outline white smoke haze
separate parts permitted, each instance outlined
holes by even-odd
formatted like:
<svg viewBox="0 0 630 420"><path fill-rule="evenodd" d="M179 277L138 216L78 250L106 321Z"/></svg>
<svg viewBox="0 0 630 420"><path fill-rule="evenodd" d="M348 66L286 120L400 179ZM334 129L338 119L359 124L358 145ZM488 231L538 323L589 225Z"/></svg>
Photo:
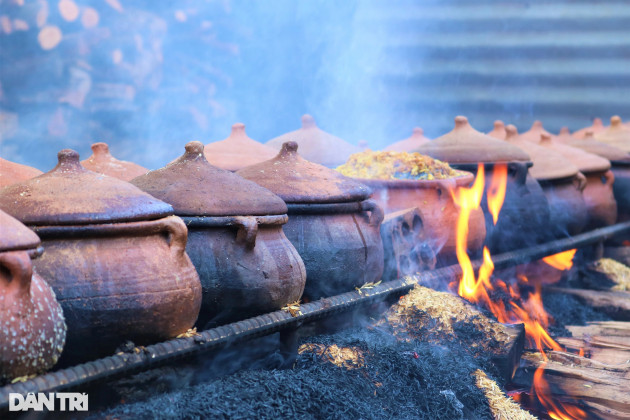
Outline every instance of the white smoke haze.
<svg viewBox="0 0 630 420"><path fill-rule="evenodd" d="M466 114L477 129L489 131L495 118L518 125L522 132L537 118L553 133L565 124L573 130L586 126L594 116L630 115L627 67L624 58L630 51L630 32L626 30L630 6L616 1L509 2L445 0L385 2L358 0L338 2L332 0L255 2L241 0L157 2L146 0L64 1L76 4L79 14L74 17L52 0L29 1L1 0L0 5L0 156L46 170L56 165L56 151L68 146L76 149L87 159L92 141L107 141L114 155L155 170L180 155L186 142L196 139L205 143L226 138L234 121L245 122L249 136L262 142L299 127L301 114L312 113L321 128L356 144L364 138L374 150L406 137L414 126L422 126L429 137L437 137L452 128L453 115Z"/></svg>

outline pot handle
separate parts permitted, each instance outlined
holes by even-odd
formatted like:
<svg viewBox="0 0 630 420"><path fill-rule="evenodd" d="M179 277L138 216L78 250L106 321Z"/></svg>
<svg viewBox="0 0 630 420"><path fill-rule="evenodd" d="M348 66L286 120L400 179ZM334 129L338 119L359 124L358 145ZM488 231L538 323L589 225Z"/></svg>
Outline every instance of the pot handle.
<svg viewBox="0 0 630 420"><path fill-rule="evenodd" d="M580 172L579 171L574 180L574 184L576 185L577 190L581 192L585 189L587 182L586 177Z"/></svg>
<svg viewBox="0 0 630 420"><path fill-rule="evenodd" d="M173 253L180 255L184 253L186 247L188 230L183 220L176 216L170 216L157 221L160 223L160 227L167 231L168 235L168 243Z"/></svg>
<svg viewBox="0 0 630 420"><path fill-rule="evenodd" d="M515 170L515 180L518 185L525 185L527 177L528 171L528 167L526 163L522 162L509 162L509 168Z"/></svg>
<svg viewBox="0 0 630 420"><path fill-rule="evenodd" d="M29 295L30 291L31 280L33 272L32 267L32 263L27 251L13 251L0 253L0 265L8 269L11 277L9 285L9 290L13 290L16 295L21 296Z"/></svg>
<svg viewBox="0 0 630 420"><path fill-rule="evenodd" d="M606 181L605 184L609 187L611 190L614 184L615 177L612 171L611 170L607 170L603 175Z"/></svg>
<svg viewBox="0 0 630 420"><path fill-rule="evenodd" d="M369 199L361 202L361 211L370 211L371 213L369 221L370 225L375 226L379 226L382 222L384 218L384 213L382 209L375 200Z"/></svg>
<svg viewBox="0 0 630 420"><path fill-rule="evenodd" d="M234 218L234 224L239 227L236 238L237 242L244 243L248 249L252 249L255 247L257 234L258 230L258 225L257 221L255 217L247 216L239 216Z"/></svg>

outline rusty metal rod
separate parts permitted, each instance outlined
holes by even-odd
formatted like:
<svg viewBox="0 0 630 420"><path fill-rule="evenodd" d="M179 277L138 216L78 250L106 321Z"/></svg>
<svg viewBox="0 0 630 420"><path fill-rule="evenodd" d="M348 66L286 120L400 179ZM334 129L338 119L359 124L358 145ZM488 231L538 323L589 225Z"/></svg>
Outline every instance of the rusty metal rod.
<svg viewBox="0 0 630 420"><path fill-rule="evenodd" d="M0 411L8 410L9 393L48 392L67 390L97 382L122 376L161 365L176 359L217 349L229 343L241 342L291 328L295 329L304 324L328 317L334 314L349 311L359 306L381 301L392 295L407 293L417 283L429 283L441 280L451 280L461 275L461 269L458 264L416 274L418 275L383 283L372 288L350 292L301 305L301 314L294 316L285 311L278 311L201 332L195 337L174 339L148 346L142 352L118 354L57 371L44 374L23 382L7 385L0 389ZM630 221L525 249L501 254L493 258L496 268L504 268L537 260L556 253L575 248L591 245L619 234L630 232ZM481 261L473 261L473 266L480 267Z"/></svg>

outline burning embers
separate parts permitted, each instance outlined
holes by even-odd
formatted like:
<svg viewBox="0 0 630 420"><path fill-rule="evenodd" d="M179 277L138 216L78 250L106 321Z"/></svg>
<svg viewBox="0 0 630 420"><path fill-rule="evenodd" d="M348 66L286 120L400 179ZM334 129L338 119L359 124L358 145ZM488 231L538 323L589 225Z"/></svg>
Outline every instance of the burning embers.
<svg viewBox="0 0 630 420"><path fill-rule="evenodd" d="M463 273L457 286L458 294L471 302L482 305L492 312L499 322L510 324L524 323L528 344L537 348L546 362L546 349L560 351L564 349L546 332L551 319L543 307L540 284L533 284L524 275L518 275L508 283L502 280L493 278L494 266L490 252L486 246L483 250L483 262L476 277L466 246L468 231L468 219L471 211L479 208L483 197L485 181L484 165L480 164L475 181L470 188L458 188L452 192L454 201L461 209L457 224L457 257ZM549 387L543 376L546 363L542 363L534 375L532 392L553 419L576 419L585 418L585 412L579 408L554 402L550 396ZM494 167L492 179L487 192L488 208L496 226L505 195L507 180L507 166L499 164ZM543 262L559 270L566 270L571 268L576 249L545 258Z"/></svg>

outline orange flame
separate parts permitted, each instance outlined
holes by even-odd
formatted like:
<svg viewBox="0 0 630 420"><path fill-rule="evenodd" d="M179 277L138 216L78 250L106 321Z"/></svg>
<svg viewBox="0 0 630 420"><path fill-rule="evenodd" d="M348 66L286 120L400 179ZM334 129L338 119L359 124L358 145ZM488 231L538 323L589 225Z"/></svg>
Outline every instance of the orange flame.
<svg viewBox="0 0 630 420"><path fill-rule="evenodd" d="M488 300L487 294L476 280L472 263L467 253L467 240L469 228L469 217L472 210L479 209L483 192L485 179L484 166L479 163L478 172L474 183L471 188L467 188L461 187L451 192L455 204L460 208L460 212L458 216L456 231L456 255L462 269L463 274L459 284L459 295L463 296L476 303L479 298L478 294L482 292L486 294L485 298ZM484 258L486 254L486 249L484 249Z"/></svg>
<svg viewBox="0 0 630 420"><path fill-rule="evenodd" d="M556 404L553 399L549 397L551 395L551 391L547 382L543 379L543 375L546 364L545 362L534 372L533 383L533 391L541 403L547 410L550 417L555 420L561 420L586 419L586 413L578 407L560 403Z"/></svg>
<svg viewBox="0 0 630 420"><path fill-rule="evenodd" d="M493 175L490 186L487 192L488 208L493 218L493 222L496 226L500 211L504 202L506 192L508 171L506 164L498 164L494 166Z"/></svg>
<svg viewBox="0 0 630 420"><path fill-rule="evenodd" d="M524 323L528 342L536 347L547 361L545 350L549 348L559 351L563 350L559 344L551 338L546 329L551 319L543 307L540 285L523 301L519 285L509 285L498 279L495 284L512 298L507 309L502 300L492 302L488 292L495 290L492 280L494 265L489 250L484 246L483 253L483 262L476 277L467 250L468 223L471 211L479 208L485 181L484 167L480 163L474 184L469 188L459 188L451 192L454 202L460 209L456 230L456 254L463 273L458 288L458 294L471 302L485 305L494 315L499 322L512 324ZM555 405L550 396L549 386L542 377L545 363L536 372L534 376L533 392L553 419L583 419L586 413L575 406ZM507 180L507 165L496 165L487 195L489 208L495 225L505 198ZM546 258L544 262L560 269L569 269L572 265L575 249ZM520 283L529 284L528 279L524 276L519 276ZM523 302L521 307L516 301Z"/></svg>
<svg viewBox="0 0 630 420"><path fill-rule="evenodd" d="M543 258L543 261L547 264L559 270L569 270L573 265L573 259L576 253L577 249L572 249Z"/></svg>

